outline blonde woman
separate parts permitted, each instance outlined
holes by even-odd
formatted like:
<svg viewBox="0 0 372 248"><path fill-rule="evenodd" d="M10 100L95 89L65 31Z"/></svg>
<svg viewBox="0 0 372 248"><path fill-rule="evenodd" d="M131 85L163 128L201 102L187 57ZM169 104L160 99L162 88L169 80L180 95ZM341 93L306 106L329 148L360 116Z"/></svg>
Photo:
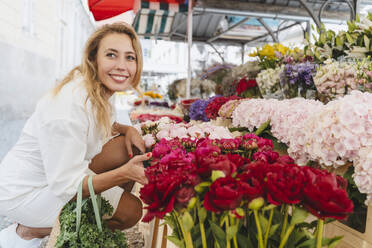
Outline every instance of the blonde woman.
<svg viewBox="0 0 372 248"><path fill-rule="evenodd" d="M114 213L107 225L112 229L124 229L135 225L142 216L142 205L140 200L129 192L134 182L147 183L142 162L151 158L151 153L133 156L134 147L143 153L145 149L143 140L134 128L116 123L113 118L112 96L115 92L137 87L139 83L143 64L140 44L137 36L131 26L121 23L102 26L87 41L81 65L73 69L52 92L43 97L38 103L35 111L26 124L17 143L4 158L0 165L0 213L16 222L0 232L0 247L5 248L33 248L39 247L41 239L49 234L52 226L62 207L75 196L79 183L83 180L83 197L89 196L87 181L88 175L93 175L93 185L96 193L101 193L114 207Z"/></svg>

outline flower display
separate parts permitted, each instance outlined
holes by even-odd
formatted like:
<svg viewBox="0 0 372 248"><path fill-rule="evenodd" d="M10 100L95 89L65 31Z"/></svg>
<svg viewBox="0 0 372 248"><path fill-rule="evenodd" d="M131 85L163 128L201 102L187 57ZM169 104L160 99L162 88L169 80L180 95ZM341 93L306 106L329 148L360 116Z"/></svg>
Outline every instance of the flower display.
<svg viewBox="0 0 372 248"><path fill-rule="evenodd" d="M152 91L146 91L148 92L144 92L143 95L146 96L156 99L156 98L161 99L162 97L163 96L159 94Z"/></svg>
<svg viewBox="0 0 372 248"><path fill-rule="evenodd" d="M360 20L358 14L355 21L348 22L348 31L341 31L336 34L333 30L326 30L324 26L317 28L317 30L319 37L315 39L315 44L311 43L308 38L306 47L305 45L306 54L314 56L320 62L330 59L339 59L344 57L353 58L364 58L372 55L370 49L372 45L371 41L372 35L370 28L372 25L372 13L368 13L368 15Z"/></svg>
<svg viewBox="0 0 372 248"><path fill-rule="evenodd" d="M210 102L211 102L216 98L221 97L217 95L217 96L210 97L208 100L198 100L192 103L192 104L189 110L189 115L191 120L194 120L209 121L209 119L207 115L206 114L205 110Z"/></svg>
<svg viewBox="0 0 372 248"><path fill-rule="evenodd" d="M315 84L314 86L313 76L316 72L316 67L317 67L314 63L306 62L305 63L287 64L285 65L283 70L280 73L280 84L286 98L291 98L301 96L306 98L310 98L307 96L308 90L315 90Z"/></svg>
<svg viewBox="0 0 372 248"><path fill-rule="evenodd" d="M240 98L236 96L226 97L220 96L222 97L217 97L215 98L211 101L209 103L205 109L205 113L208 118L211 119L216 119L218 115L220 108L227 102L231 100L235 100Z"/></svg>
<svg viewBox="0 0 372 248"><path fill-rule="evenodd" d="M233 138L232 133L225 127L220 126L216 126L208 122L202 123L177 123L169 118L164 117L157 121L148 121L138 124L134 126L144 138L146 147L151 148L154 144L154 140L159 141L162 139L171 139L179 137L180 138L189 138L193 139L198 138L209 137L209 139L229 139Z"/></svg>
<svg viewBox="0 0 372 248"><path fill-rule="evenodd" d="M264 97L267 96L271 97L272 96L279 91L280 91L280 78L279 76L284 66L279 66L281 67L276 67L275 69L269 68L265 70L263 70L257 75L256 80L259 87L261 93Z"/></svg>
<svg viewBox="0 0 372 248"><path fill-rule="evenodd" d="M236 88L236 92L239 96L240 95L244 92L249 89L257 86L257 84L256 80L250 79L245 78L247 77L243 77L241 80L240 79Z"/></svg>
<svg viewBox="0 0 372 248"><path fill-rule="evenodd" d="M205 109L209 103L207 100L196 100L191 106L189 112L190 119L195 120L209 121L209 118L206 116Z"/></svg>
<svg viewBox="0 0 372 248"><path fill-rule="evenodd" d="M156 217L163 218L173 229L172 240L178 247L215 247L216 244L236 248L243 242L247 242L248 247L298 247L305 243L313 242L319 248L325 245L334 245L335 240L322 241L324 218L343 219L353 211L353 204L345 192L346 180L324 170L295 165L290 157L278 155L273 149L272 141L250 134L232 139L178 138L169 140L163 139L158 142L153 149L153 158L145 173L149 181L140 191L140 196L146 205L147 212L142 221L148 222ZM308 211L318 217L318 225L316 229L298 225L304 222L308 215Z"/></svg>
<svg viewBox="0 0 372 248"><path fill-rule="evenodd" d="M325 65L320 67L314 77L314 82L318 93L324 97L326 102L327 101L334 99L338 96L342 96L353 90L357 89L357 69L355 64L344 62L333 62L329 60L325 62Z"/></svg>
<svg viewBox="0 0 372 248"><path fill-rule="evenodd" d="M337 167L344 164L348 161L352 161L357 158L359 150L364 147L369 146L371 142L371 138L372 126L370 120L372 112L372 104L371 100L372 96L370 93L363 93L359 91L353 91L348 95L328 103L308 120L304 128L306 133L306 145L304 149L309 156L311 160L318 161L325 166L330 166Z"/></svg>
<svg viewBox="0 0 372 248"><path fill-rule="evenodd" d="M290 156L294 158L296 162L302 165L307 163L309 159L309 155L305 152L306 138L305 126L314 113L318 112L324 106L321 102L313 100L307 100L303 98L294 98L280 101L275 99L253 99L240 103L235 109L232 116L233 121L232 124L236 127L245 127L252 132L268 121L270 122L271 130L271 134L279 141L287 145L288 149L287 151Z"/></svg>
<svg viewBox="0 0 372 248"><path fill-rule="evenodd" d="M291 49L290 48L278 43L272 44L274 45L266 44L260 48L256 48L258 50L248 55L251 57L258 57L261 68L265 70L266 69L271 68L273 69L285 62L284 59L288 62L288 60L295 61L303 61L305 56L301 49L297 48Z"/></svg>
<svg viewBox="0 0 372 248"><path fill-rule="evenodd" d="M239 100L231 100L227 102L223 105L221 107L219 110L218 114L220 117L227 118L231 118L232 116L232 114L235 109L242 101L246 100L248 99L243 99Z"/></svg>

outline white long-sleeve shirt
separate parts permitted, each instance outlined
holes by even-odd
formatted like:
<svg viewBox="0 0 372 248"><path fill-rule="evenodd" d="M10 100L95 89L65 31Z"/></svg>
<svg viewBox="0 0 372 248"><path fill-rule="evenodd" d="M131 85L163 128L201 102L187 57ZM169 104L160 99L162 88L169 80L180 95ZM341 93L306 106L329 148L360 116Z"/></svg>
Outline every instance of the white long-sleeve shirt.
<svg viewBox="0 0 372 248"><path fill-rule="evenodd" d="M26 123L18 141L5 157L0 165L0 201L14 201L15 207L24 195L47 186L64 204L76 194L79 183L88 173L88 166L92 158L100 152L104 143L100 130L97 126L90 101L85 104L87 93L83 85L81 76L76 75L74 80L64 86L56 96L49 94L43 97L38 103L35 111ZM110 101L112 105L113 96Z"/></svg>

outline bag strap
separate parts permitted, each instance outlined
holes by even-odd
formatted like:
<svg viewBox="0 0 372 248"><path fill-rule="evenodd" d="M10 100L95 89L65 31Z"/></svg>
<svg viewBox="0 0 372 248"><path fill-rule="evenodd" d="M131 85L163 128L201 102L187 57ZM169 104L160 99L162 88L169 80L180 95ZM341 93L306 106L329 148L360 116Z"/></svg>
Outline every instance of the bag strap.
<svg viewBox="0 0 372 248"><path fill-rule="evenodd" d="M96 221L96 223L98 227L99 231L102 231L102 226L101 219L97 202L97 198L95 194L93 186L92 181L93 176L89 176L88 181L88 186L92 202L95 215Z"/></svg>
<svg viewBox="0 0 372 248"><path fill-rule="evenodd" d="M90 175L88 178L88 186L90 194L90 199L91 197L94 212L97 226L100 232L101 230L102 232L102 225L100 215L100 211L101 199L100 195L96 196L94 190L93 186L92 181L93 176ZM83 179L82 181L79 185L77 195L76 217L76 231L78 235L79 233L81 222L81 215L82 207L88 199L84 199L84 203L82 197L82 189Z"/></svg>
<svg viewBox="0 0 372 248"><path fill-rule="evenodd" d="M78 235L79 236L80 225L81 221L82 201L82 189L83 179L79 185L77 194L77 198L76 215L76 232Z"/></svg>

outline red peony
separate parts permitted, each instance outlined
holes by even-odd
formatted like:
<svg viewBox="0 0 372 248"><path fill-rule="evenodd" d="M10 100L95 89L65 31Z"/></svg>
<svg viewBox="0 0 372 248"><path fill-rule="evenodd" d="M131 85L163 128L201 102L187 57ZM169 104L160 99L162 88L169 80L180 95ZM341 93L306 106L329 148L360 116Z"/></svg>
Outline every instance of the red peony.
<svg viewBox="0 0 372 248"><path fill-rule="evenodd" d="M302 199L302 190L304 186L304 174L301 167L294 164L277 164L277 163L267 167L269 168L266 177L267 198L270 203L275 205L286 204L298 204Z"/></svg>
<svg viewBox="0 0 372 248"><path fill-rule="evenodd" d="M276 161L279 156L280 155L276 152L269 150L268 151L258 152L254 153L252 159L255 161L261 161L272 164L272 163L276 162Z"/></svg>
<svg viewBox="0 0 372 248"><path fill-rule="evenodd" d="M145 222L149 222L155 217L163 218L165 214L169 213L175 208L183 208L187 206L189 200L195 195L194 186L200 183L200 179L196 172L196 166L194 163L194 158L192 154L187 154L180 148L169 153L152 165L146 169L145 174L149 181L140 191L140 197L147 206L146 209L148 210L143 220Z"/></svg>
<svg viewBox="0 0 372 248"><path fill-rule="evenodd" d="M242 200L242 196L238 181L230 176L226 177L220 178L213 182L209 190L205 195L204 200L204 206L206 210L214 212L219 212L227 210L233 210L240 206L241 200Z"/></svg>
<svg viewBox="0 0 372 248"><path fill-rule="evenodd" d="M276 163L285 164L294 164L294 161L290 156L286 155L281 155L283 156L278 156L280 157L276 159Z"/></svg>
<svg viewBox="0 0 372 248"><path fill-rule="evenodd" d="M256 174L257 170L247 170L247 171L237 176L241 189L242 195L243 193L243 198L248 200L250 201L258 197L263 196L265 191L263 178L261 178Z"/></svg>
<svg viewBox="0 0 372 248"><path fill-rule="evenodd" d="M239 96L240 95L248 89L252 88L257 86L257 83L255 79L252 79L248 80L247 77L243 77L239 82L236 88L236 92Z"/></svg>
<svg viewBox="0 0 372 248"><path fill-rule="evenodd" d="M237 139L221 139L217 140L217 146L221 148L222 150L227 151L234 151L238 149L241 142L240 139L236 138Z"/></svg>
<svg viewBox="0 0 372 248"><path fill-rule="evenodd" d="M304 194L304 205L306 209L314 215L324 220L326 218L344 219L349 214L353 212L353 202L348 197L348 195L344 188L346 184L345 181L335 175L324 170L315 169L310 167L304 167L305 185L303 190Z"/></svg>
<svg viewBox="0 0 372 248"><path fill-rule="evenodd" d="M227 102L231 100L233 100L240 99L240 98L236 96L227 97L221 96L223 97L217 97L212 100L207 106L204 111L205 111L206 115L209 119L215 119L217 118L219 109Z"/></svg>
<svg viewBox="0 0 372 248"><path fill-rule="evenodd" d="M152 156L153 158L157 158L159 159L173 150L175 150L178 148L184 149L181 143L178 139L167 140L165 139L161 139L155 146L152 151Z"/></svg>

